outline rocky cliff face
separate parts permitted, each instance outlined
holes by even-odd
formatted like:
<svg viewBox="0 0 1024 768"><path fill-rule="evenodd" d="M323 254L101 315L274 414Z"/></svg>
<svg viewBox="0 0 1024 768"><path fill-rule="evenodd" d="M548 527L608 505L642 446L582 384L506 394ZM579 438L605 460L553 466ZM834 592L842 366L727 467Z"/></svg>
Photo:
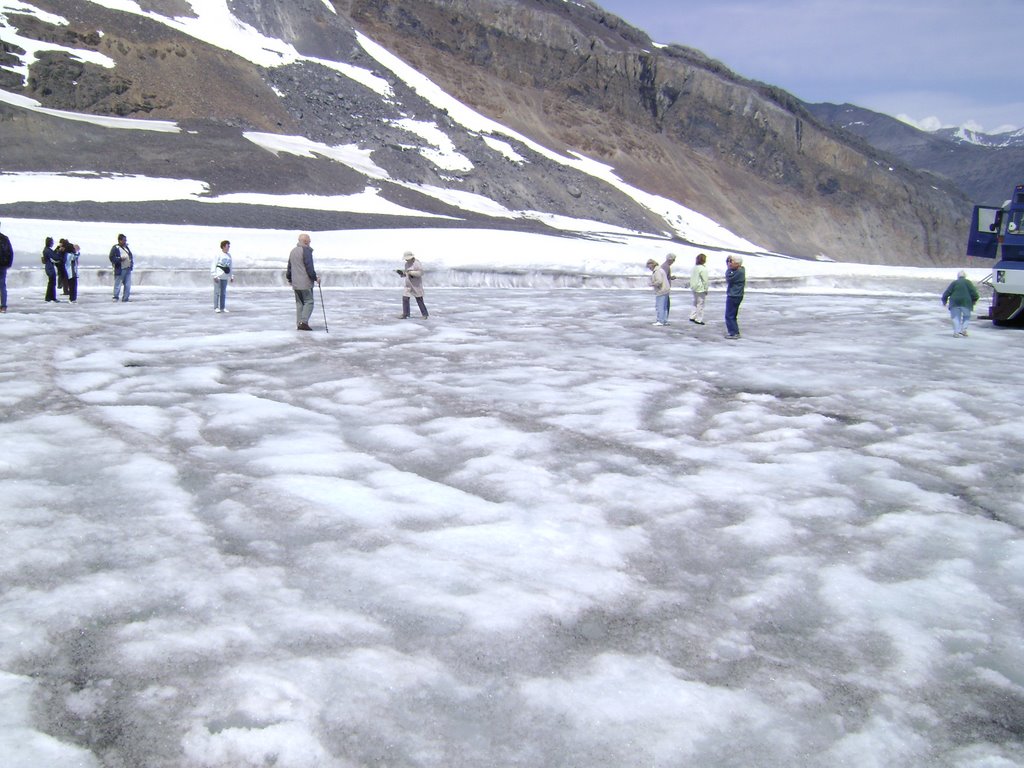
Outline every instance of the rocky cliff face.
<svg viewBox="0 0 1024 768"><path fill-rule="evenodd" d="M613 165L628 181L686 204L771 249L805 255L825 254L842 260L947 263L961 258L969 203L949 183L922 175L866 144L860 145L816 120L797 100L777 89L737 78L720 64L682 47L655 48L646 35L592 5L541 0L351 0L340 3L357 25L473 106L535 138L585 153Z"/></svg>
<svg viewBox="0 0 1024 768"><path fill-rule="evenodd" d="M960 261L969 203L949 184L918 173L810 115L799 102L776 88L739 79L721 65L688 48L655 48L646 35L589 3L536 0L333 0L333 13L322 0L229 0L233 14L265 35L286 41L306 58L283 65L254 63L144 15L114 11L85 0L34 0L34 6L67 19L66 26L9 12L23 35L101 54L117 64L110 69L55 50L39 54L24 85L6 72L3 87L32 97L49 107L95 113L176 120L189 129L181 134L134 136L128 145L91 126L56 126L49 118L0 105L6 170L80 170L177 176L207 180L216 194L238 191L355 193L367 184L357 170L321 159L269 154L242 139L243 130L300 135L328 145L352 144L366 149L390 178L374 181L383 197L430 213L454 214L452 207L419 191L424 184L484 196L514 210L543 211L654 232L667 232L671 226L623 193L519 143L513 148L526 162L510 163L477 133L466 130L373 62L357 42L356 29L379 42L469 106L549 148L601 160L630 184L690 207L772 251L875 263L944 264ZM472 167L446 173L414 149L405 119L436 124ZM388 80L393 93L384 99L316 60L351 62ZM141 9L168 19L192 16L192 6L183 0L140 0ZM160 213L164 218L186 218L198 212L181 208ZM356 226L355 216L330 222L330 226ZM18 51L0 52L5 64Z"/></svg>

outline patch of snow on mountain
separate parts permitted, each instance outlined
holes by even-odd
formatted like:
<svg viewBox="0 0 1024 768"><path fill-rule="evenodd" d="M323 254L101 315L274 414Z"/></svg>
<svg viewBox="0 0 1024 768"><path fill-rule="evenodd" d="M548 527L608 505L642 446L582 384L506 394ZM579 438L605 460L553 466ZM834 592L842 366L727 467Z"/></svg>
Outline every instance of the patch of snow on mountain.
<svg viewBox="0 0 1024 768"><path fill-rule="evenodd" d="M213 197L200 198L201 202L217 204L243 204L311 210L356 213L364 213L431 218L452 218L401 206L381 198L378 189L368 187L363 192L350 195L322 195L300 194L278 195L255 193L234 193Z"/></svg>
<svg viewBox="0 0 1024 768"><path fill-rule="evenodd" d="M405 119L388 121L393 125L414 135L428 143L431 147L410 147L418 150L421 155L440 169L458 172L470 172L474 166L470 160L457 151L450 137L441 130L436 124L405 118Z"/></svg>
<svg viewBox="0 0 1024 768"><path fill-rule="evenodd" d="M37 101L28 97L0 90L0 102L7 103L15 106L62 119L93 124L108 128L161 132L177 133L181 130L175 122L171 121L126 118L101 115L94 115L44 107Z"/></svg>
<svg viewBox="0 0 1024 768"><path fill-rule="evenodd" d="M313 158L317 155L340 162L370 178L386 180L390 178L386 170L376 165L371 158L372 150L364 150L354 144L332 146L310 140L300 136L291 136L258 132L246 132L242 135L250 141L275 154L283 152L301 157Z"/></svg>
<svg viewBox="0 0 1024 768"><path fill-rule="evenodd" d="M187 179L157 179L145 176L118 174L103 175L90 172L80 172L63 174L42 172L10 173L0 172L0 203L5 204L19 202L70 202L100 200L111 202L164 201L193 199L208 192L208 186L205 182Z"/></svg>
<svg viewBox="0 0 1024 768"><path fill-rule="evenodd" d="M488 135L482 135L481 138L488 147L502 155L514 163L519 164L524 164L527 162L509 143Z"/></svg>

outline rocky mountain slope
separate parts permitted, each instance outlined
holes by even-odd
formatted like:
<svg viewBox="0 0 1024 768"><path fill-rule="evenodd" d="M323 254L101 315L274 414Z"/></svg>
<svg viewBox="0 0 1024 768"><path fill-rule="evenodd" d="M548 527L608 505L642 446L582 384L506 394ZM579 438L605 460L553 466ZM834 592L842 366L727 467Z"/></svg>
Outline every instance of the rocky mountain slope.
<svg viewBox="0 0 1024 768"><path fill-rule="evenodd" d="M134 13L127 3L80 0L37 0L4 6L0 88L54 109L178 122L179 132L122 132L0 102L3 171L100 172L203 180L213 196L240 192L360 194L368 189L399 206L423 212L423 219L404 217L401 225L540 227L539 216L509 216L500 211L541 212L686 237L682 223L570 161L579 154L606 164L626 183L699 212L766 249L800 256L880 263L945 264L961 261L969 202L951 182L921 173L820 120L794 98L772 86L743 80L692 49L654 46L648 36L588 2L556 0L305 0L231 0L227 4L245 34L263 36L254 48L204 36L196 8L220 6L220 1L140 0ZM142 220L316 228L382 225L370 214L289 210L267 206L160 202L131 205L23 202L0 205L0 216L119 216ZM395 54L463 103L516 132L499 135L461 122L371 56L373 43ZM252 133L305 137L312 151L268 151ZM329 157L340 147L358 148L360 163Z"/></svg>
<svg viewBox="0 0 1024 768"><path fill-rule="evenodd" d="M1024 181L1024 138L1020 132L993 137L980 134L966 134L958 129L948 129L932 133L924 132L891 117L849 104L808 104L806 108L821 121L850 132L877 149L900 158L907 165L939 174L953 182L968 198L980 203L1000 203L1007 199L1013 186Z"/></svg>

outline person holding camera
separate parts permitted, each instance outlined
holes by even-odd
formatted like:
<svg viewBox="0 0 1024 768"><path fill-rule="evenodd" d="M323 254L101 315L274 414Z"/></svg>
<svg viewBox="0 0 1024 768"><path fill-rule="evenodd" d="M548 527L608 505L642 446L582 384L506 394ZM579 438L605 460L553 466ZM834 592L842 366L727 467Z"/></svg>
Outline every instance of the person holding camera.
<svg viewBox="0 0 1024 768"><path fill-rule="evenodd" d="M405 279L402 304L403 310L400 319L406 319L410 317L411 298L415 298L423 319L429 317L428 311L424 301L424 295L422 278L423 272L422 266L410 250L404 253L405 262L404 269L397 269L396 273Z"/></svg>
<svg viewBox="0 0 1024 768"><path fill-rule="evenodd" d="M649 283L655 293L656 321L651 325L668 326L669 299L671 288L670 282L663 268L653 259L648 259L646 266L651 273Z"/></svg>
<svg viewBox="0 0 1024 768"><path fill-rule="evenodd" d="M226 313L226 295L228 282L233 282L234 278L232 271L232 258L229 252L231 243L225 239L220 245L221 252L215 259L211 271L211 275L214 282L214 312L219 313Z"/></svg>
<svg viewBox="0 0 1024 768"><path fill-rule="evenodd" d="M738 312L744 297L745 289L745 270L742 257L736 255L727 257L726 262L727 269L725 275L727 287L726 291L725 322L727 330L726 339L737 340L741 338L738 322Z"/></svg>
<svg viewBox="0 0 1024 768"><path fill-rule="evenodd" d="M126 235L120 233L117 237L117 243L111 248L109 259L114 271L113 301L119 301L126 302L130 301L131 280L134 264L133 255L128 245ZM123 298L120 292L123 286Z"/></svg>

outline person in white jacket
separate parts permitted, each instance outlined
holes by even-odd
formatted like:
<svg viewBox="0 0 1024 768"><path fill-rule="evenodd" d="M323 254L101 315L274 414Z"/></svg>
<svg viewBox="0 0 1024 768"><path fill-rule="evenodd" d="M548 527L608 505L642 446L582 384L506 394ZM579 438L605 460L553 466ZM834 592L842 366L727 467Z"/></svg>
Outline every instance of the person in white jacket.
<svg viewBox="0 0 1024 768"><path fill-rule="evenodd" d="M691 271L690 282L690 287L693 297L693 308L689 317L690 321L700 325L705 325L703 318L706 298L709 286L709 277L706 265L706 255L702 253L697 255L695 265Z"/></svg>
<svg viewBox="0 0 1024 768"><path fill-rule="evenodd" d="M215 259L211 269L211 275L214 282L214 312L219 313L227 313L226 304L227 285L235 279L232 270L232 258L230 254L230 242L225 240L220 243L221 252Z"/></svg>

